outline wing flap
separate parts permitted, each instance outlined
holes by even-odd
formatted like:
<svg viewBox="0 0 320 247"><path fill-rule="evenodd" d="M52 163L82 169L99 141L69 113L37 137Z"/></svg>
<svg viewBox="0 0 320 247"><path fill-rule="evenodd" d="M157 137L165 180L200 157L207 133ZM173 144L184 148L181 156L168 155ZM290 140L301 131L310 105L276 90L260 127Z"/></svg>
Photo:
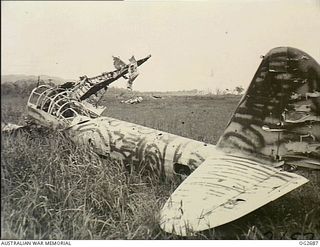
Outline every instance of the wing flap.
<svg viewBox="0 0 320 247"><path fill-rule="evenodd" d="M229 222L239 218L276 199L307 182L306 178L295 174L282 171L248 159L228 155L218 157L212 157L203 162L175 191L168 200L161 211L161 220L160 224L161 228L167 232L184 236L194 231L200 231L215 227Z"/></svg>

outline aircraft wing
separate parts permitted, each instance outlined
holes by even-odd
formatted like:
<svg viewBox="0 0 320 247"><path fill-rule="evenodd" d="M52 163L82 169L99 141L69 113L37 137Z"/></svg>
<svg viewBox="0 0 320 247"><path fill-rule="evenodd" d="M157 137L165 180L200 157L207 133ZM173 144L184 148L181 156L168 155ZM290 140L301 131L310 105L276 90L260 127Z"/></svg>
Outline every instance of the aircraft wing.
<svg viewBox="0 0 320 247"><path fill-rule="evenodd" d="M296 174L282 171L255 161L230 155L225 155L218 157L211 157L206 160L188 177L184 181L174 192L165 204L161 211L160 218L160 227L167 232L184 236L192 234L195 231L200 231L219 226L239 218L276 199L307 182L307 179Z"/></svg>
<svg viewBox="0 0 320 247"><path fill-rule="evenodd" d="M97 92L103 88L110 85L110 84L129 73L129 67L130 66L126 65L122 67L118 67L121 69L119 69L108 73L112 73L114 76L110 78L97 83L93 86L85 93L80 97L80 100L84 100ZM148 60L151 56L152 55L148 55L148 56L135 62L137 67L141 65ZM128 78L131 84L132 84L133 80L138 76L134 73L132 74L131 77ZM114 59L114 61L118 61L118 58L117 57L113 57ZM132 59L131 57L130 62L134 61Z"/></svg>
<svg viewBox="0 0 320 247"><path fill-rule="evenodd" d="M80 97L80 100L84 100L89 97L93 94L97 93L97 92L103 88L107 87L108 86L115 81L121 77L121 76L126 74L127 72L128 71L123 71L122 73L114 77L108 79L96 84L93 86L86 92Z"/></svg>

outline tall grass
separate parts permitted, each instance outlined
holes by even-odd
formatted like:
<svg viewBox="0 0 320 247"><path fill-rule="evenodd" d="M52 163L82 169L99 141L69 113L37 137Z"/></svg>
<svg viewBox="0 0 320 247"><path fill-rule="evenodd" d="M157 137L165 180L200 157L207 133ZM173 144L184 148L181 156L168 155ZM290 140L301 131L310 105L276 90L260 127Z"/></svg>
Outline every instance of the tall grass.
<svg viewBox="0 0 320 247"><path fill-rule="evenodd" d="M156 238L160 231L157 224L157 212L170 192L170 182L165 187L159 186L160 180L156 177L141 177L134 173L128 174L121 164L114 161L100 159L97 155L90 150L83 147L77 147L57 133L48 133L47 138L32 135L32 139L26 134L18 134L14 139L10 137L3 137L2 141L1 174L3 228L2 229L2 238L29 239L127 239Z"/></svg>

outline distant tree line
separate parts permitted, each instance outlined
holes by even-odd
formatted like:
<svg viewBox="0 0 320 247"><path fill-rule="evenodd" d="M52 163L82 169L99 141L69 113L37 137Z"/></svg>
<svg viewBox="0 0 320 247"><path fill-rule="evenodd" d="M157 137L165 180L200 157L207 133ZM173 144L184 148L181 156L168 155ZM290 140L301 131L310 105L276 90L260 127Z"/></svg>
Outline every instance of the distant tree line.
<svg viewBox="0 0 320 247"><path fill-rule="evenodd" d="M215 90L215 94L218 95L228 95L232 94L241 95L244 91L244 90L243 86L239 85L241 86L237 86L233 89L228 89L228 88L223 90L219 88L216 88Z"/></svg>
<svg viewBox="0 0 320 247"><path fill-rule="evenodd" d="M1 85L1 95L7 95L18 96L25 97L23 96L28 96L35 87L37 86L38 82L37 80L17 80L19 81L11 82L2 82ZM55 86L55 85L52 81L46 82L45 82L42 80L40 80L39 82L40 86L41 84L45 84L53 86Z"/></svg>
<svg viewBox="0 0 320 247"><path fill-rule="evenodd" d="M1 82L1 95L8 95L26 97L30 94L33 89L37 86L38 82L37 80L27 80L18 80L14 82ZM171 92L156 92L159 94L164 93L176 95L194 95L205 94L226 95L231 94L236 95L240 95L244 92L244 88L241 86L236 86L233 90L228 89L224 89L224 90L217 88L213 91L213 90L204 91L200 91L196 89L190 90L186 90ZM122 95L128 93L127 89L120 88L114 87L110 87L107 92L108 94L117 96L118 95ZM53 80L40 80L39 83L40 85L45 84L52 86L56 86L57 85L51 81Z"/></svg>

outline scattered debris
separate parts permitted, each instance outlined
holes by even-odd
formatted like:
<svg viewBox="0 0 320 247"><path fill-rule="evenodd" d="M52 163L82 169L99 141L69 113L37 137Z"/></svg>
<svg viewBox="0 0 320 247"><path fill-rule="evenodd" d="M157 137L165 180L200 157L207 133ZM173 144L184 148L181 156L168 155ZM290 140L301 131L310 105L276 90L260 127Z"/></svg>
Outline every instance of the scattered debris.
<svg viewBox="0 0 320 247"><path fill-rule="evenodd" d="M143 99L141 96L137 96L139 97L134 97L127 100L122 100L121 103L131 104L135 104L140 103L144 100Z"/></svg>
<svg viewBox="0 0 320 247"><path fill-rule="evenodd" d="M161 99L163 97L159 96L153 95L151 96L156 99Z"/></svg>
<svg viewBox="0 0 320 247"><path fill-rule="evenodd" d="M13 131L22 127L22 126L10 123L5 123L1 122L1 132L8 132L8 133Z"/></svg>

